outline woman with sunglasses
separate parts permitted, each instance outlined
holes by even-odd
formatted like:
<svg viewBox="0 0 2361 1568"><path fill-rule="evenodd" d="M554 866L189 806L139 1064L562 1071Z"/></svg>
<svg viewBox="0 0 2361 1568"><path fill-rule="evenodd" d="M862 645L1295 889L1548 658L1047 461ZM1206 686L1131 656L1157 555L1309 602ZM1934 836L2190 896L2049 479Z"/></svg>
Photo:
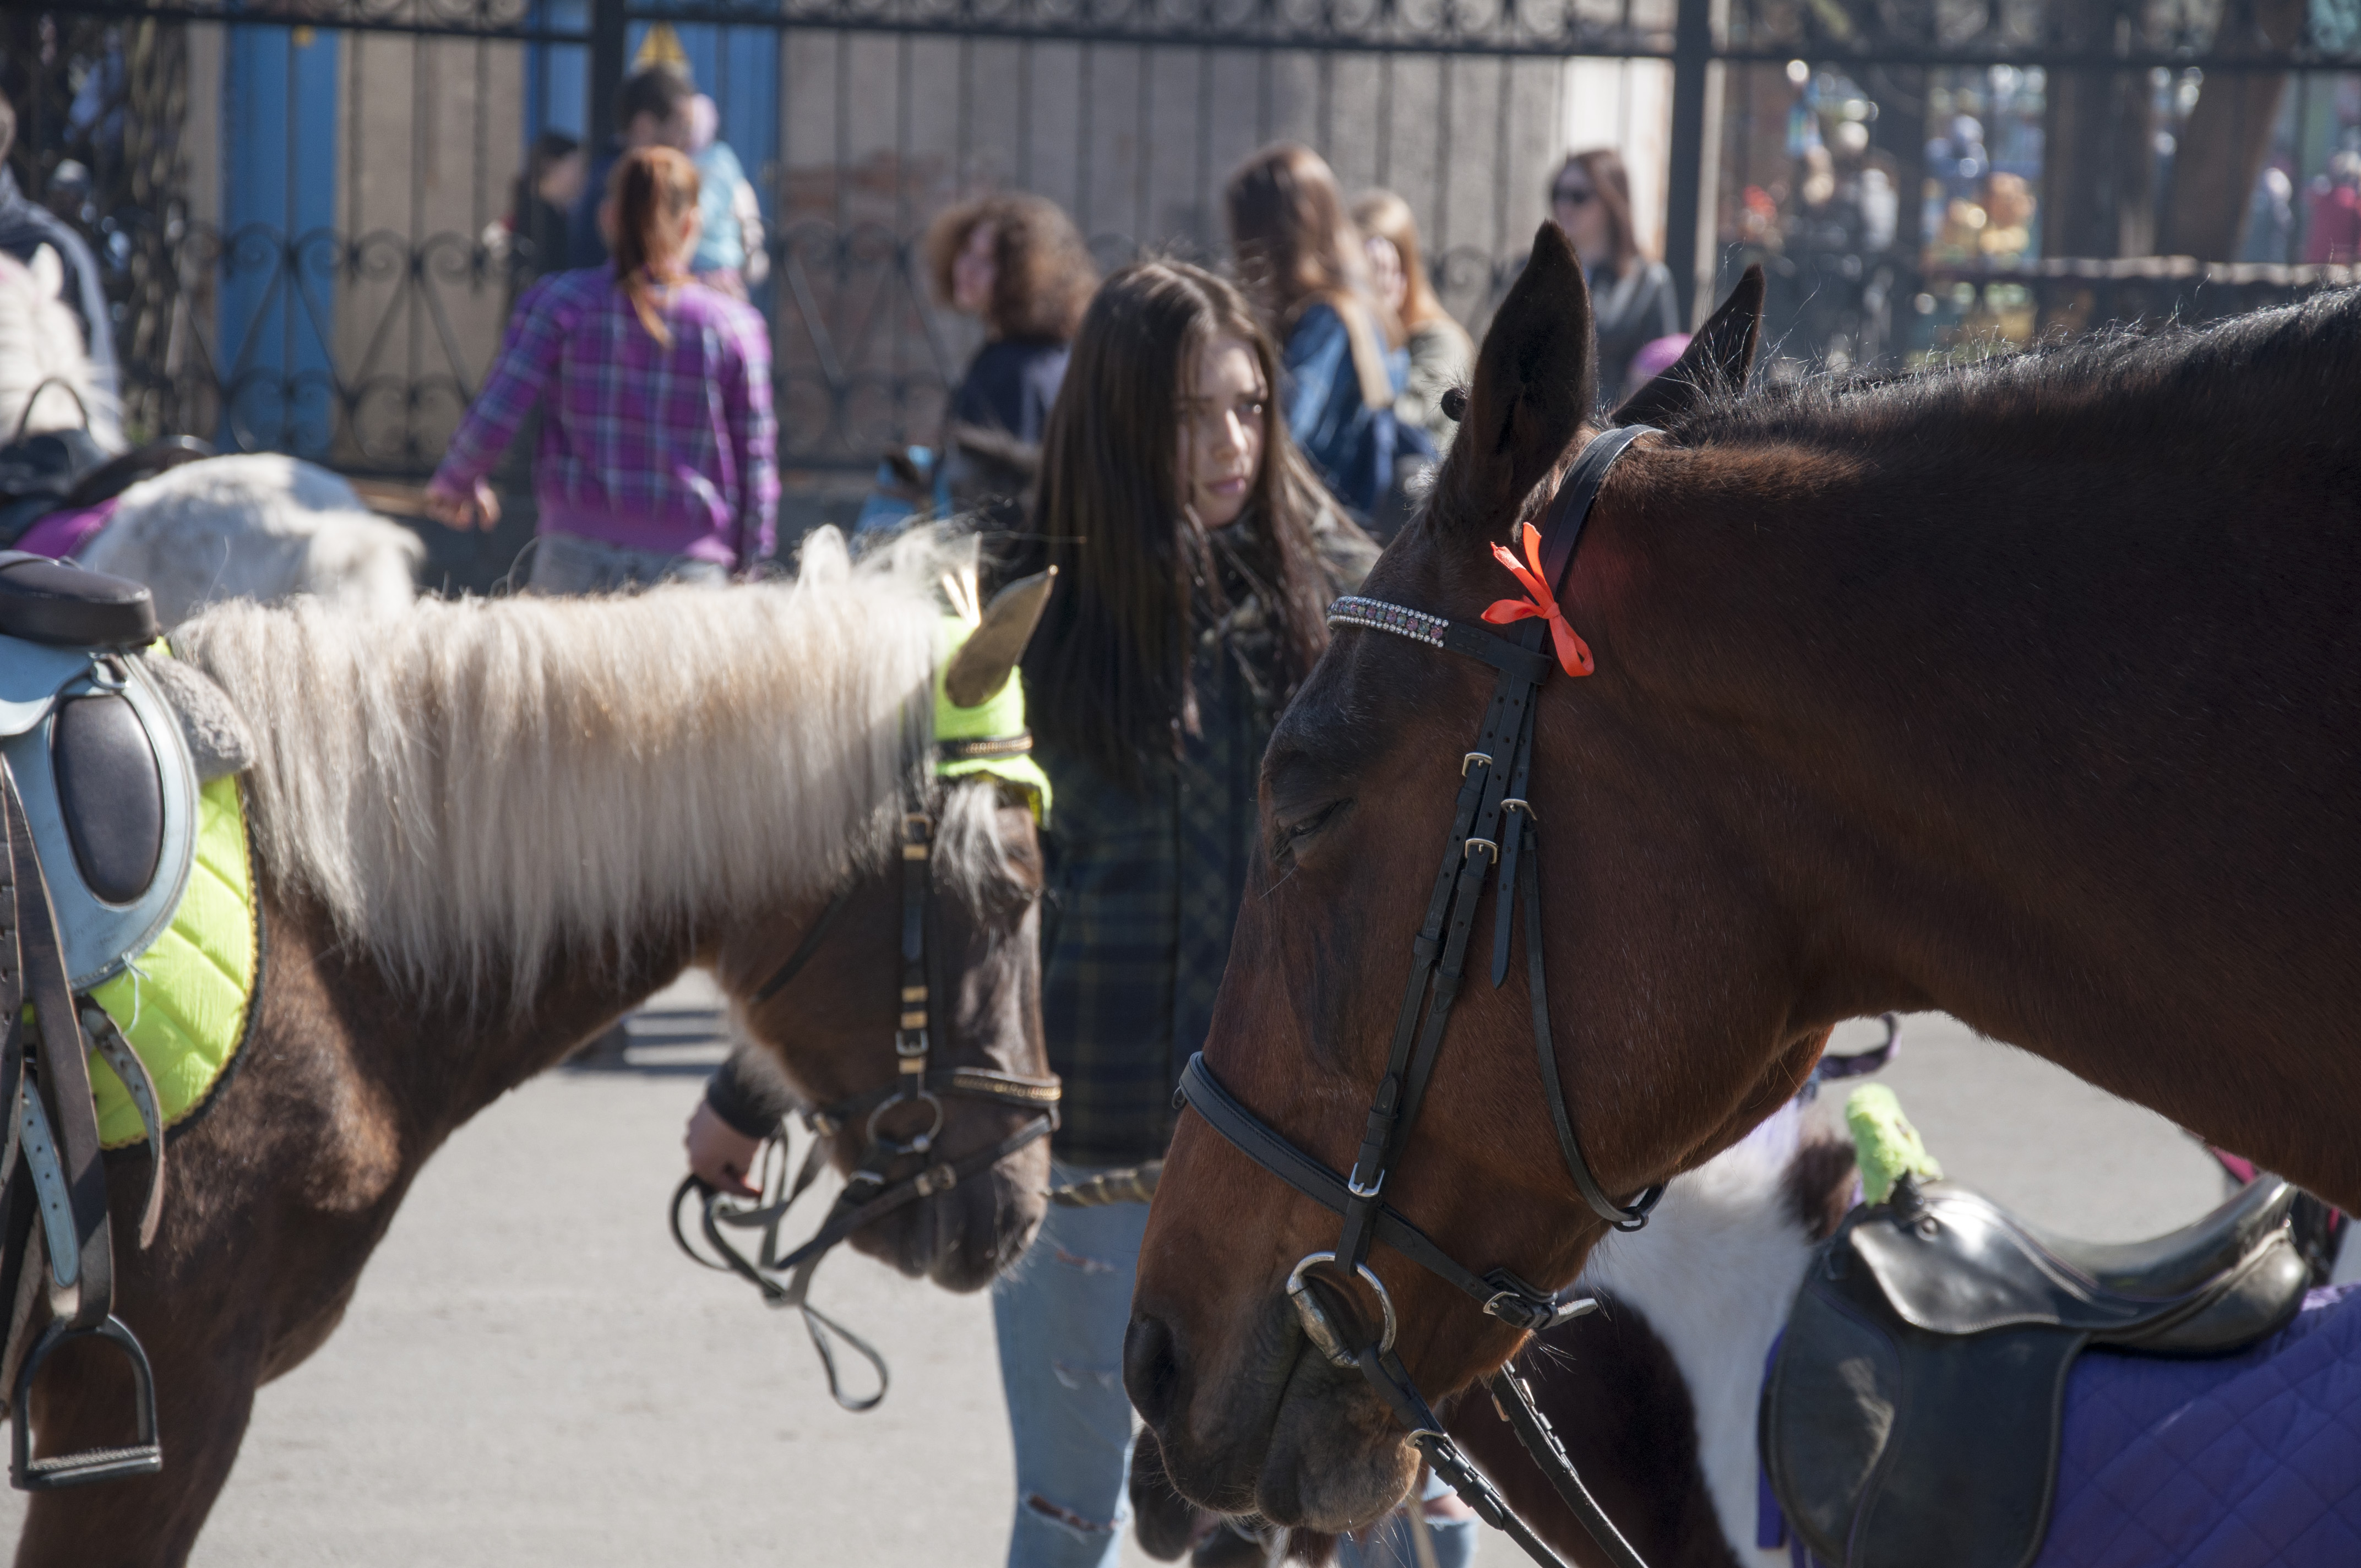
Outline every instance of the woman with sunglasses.
<svg viewBox="0 0 2361 1568"><path fill-rule="evenodd" d="M1560 166L1551 184L1552 216L1574 246L1586 269L1597 328L1600 397L1610 407L1637 388L1630 382L1632 361L1643 345L1682 331L1673 278L1665 265L1644 255L1638 242L1625 164L1611 148L1571 153Z"/></svg>

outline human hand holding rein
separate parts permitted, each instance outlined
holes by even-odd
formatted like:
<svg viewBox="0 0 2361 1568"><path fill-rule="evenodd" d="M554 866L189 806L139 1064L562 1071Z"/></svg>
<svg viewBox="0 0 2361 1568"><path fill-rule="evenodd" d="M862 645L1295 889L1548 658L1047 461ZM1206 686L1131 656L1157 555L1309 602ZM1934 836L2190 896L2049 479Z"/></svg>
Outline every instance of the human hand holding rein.
<svg viewBox="0 0 2361 1568"><path fill-rule="evenodd" d="M722 1119L707 1102L700 1100L689 1119L685 1138L690 1170L703 1182L719 1191L745 1197L759 1197L759 1190L749 1179L762 1142L738 1131Z"/></svg>

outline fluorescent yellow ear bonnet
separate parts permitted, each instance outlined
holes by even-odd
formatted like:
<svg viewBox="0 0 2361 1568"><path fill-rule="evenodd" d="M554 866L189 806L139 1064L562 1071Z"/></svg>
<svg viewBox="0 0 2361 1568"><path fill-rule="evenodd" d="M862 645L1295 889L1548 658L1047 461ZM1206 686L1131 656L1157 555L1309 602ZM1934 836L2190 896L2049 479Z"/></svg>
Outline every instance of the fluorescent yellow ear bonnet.
<svg viewBox="0 0 2361 1568"><path fill-rule="evenodd" d="M997 689L972 706L960 706L946 687L959 653L981 627L969 615L955 613L943 617L934 678L935 773L947 779L986 773L1026 795L1038 822L1047 824L1053 792L1048 776L1029 754L1031 746L1021 673L1012 666Z"/></svg>

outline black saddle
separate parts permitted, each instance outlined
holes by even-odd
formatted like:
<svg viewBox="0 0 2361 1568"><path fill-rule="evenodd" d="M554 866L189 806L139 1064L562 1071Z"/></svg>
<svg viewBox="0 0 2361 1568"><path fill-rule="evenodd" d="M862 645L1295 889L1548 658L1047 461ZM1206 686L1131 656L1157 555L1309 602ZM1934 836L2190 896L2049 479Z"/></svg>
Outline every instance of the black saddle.
<svg viewBox="0 0 2361 1568"><path fill-rule="evenodd" d="M1790 1526L1819 1559L1842 1568L2023 1568L2041 1548L2053 1498L2065 1378L2075 1356L2091 1343L2154 1355L2226 1355L2281 1329L2298 1311L2311 1276L2289 1223L2298 1190L2276 1178L2264 1178L2194 1224L2144 1243L2099 1245L2048 1236L1959 1185L1899 1183L1891 1203L1856 1208L1827 1245L1802 1288L1763 1389L1759 1425L1763 1463Z"/></svg>
<svg viewBox="0 0 2361 1568"><path fill-rule="evenodd" d="M0 633L43 644L78 648L130 649L144 646L161 633L148 587L131 580L83 570L38 554L0 550Z"/></svg>

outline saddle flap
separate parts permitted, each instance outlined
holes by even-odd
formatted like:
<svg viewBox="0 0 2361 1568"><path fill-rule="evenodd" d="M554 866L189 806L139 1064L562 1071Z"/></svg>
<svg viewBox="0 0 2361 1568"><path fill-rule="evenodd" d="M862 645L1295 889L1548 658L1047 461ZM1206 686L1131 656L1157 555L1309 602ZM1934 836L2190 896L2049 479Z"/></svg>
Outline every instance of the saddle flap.
<svg viewBox="0 0 2361 1568"><path fill-rule="evenodd" d="M1875 1313L1876 1285L1855 1268L1834 1279L1819 1267L1805 1284L1764 1387L1760 1432L1764 1468L1791 1527L1819 1559L1846 1568L2020 1568L2038 1553L2054 1498L2059 1405L2067 1372L2085 1339L2073 1331L2048 1327L1968 1337L1927 1333Z"/></svg>
<svg viewBox="0 0 2361 1568"><path fill-rule="evenodd" d="M130 904L151 884L161 855L164 831L163 791L155 746L129 701L117 693L96 692L67 698L60 704L51 732L51 752L66 838L83 882L101 901L118 905Z"/></svg>

